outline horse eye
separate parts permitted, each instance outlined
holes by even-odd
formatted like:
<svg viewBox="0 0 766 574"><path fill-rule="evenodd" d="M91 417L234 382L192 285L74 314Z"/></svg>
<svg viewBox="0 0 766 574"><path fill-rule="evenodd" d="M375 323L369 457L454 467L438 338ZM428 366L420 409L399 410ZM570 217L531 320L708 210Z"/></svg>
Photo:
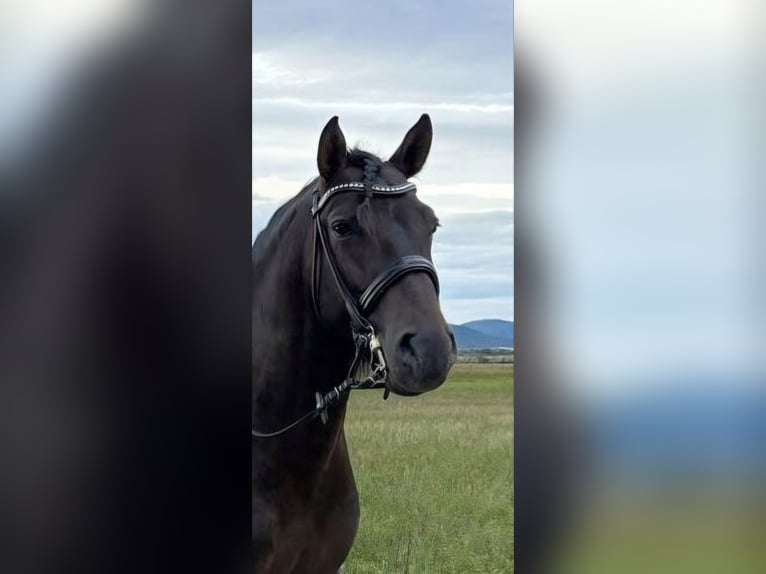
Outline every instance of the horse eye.
<svg viewBox="0 0 766 574"><path fill-rule="evenodd" d="M434 234L438 229L441 225L441 224L437 222L433 227L432 231L431 229L431 234Z"/></svg>
<svg viewBox="0 0 766 574"><path fill-rule="evenodd" d="M338 236L343 237L349 235L351 232L351 225L343 221L339 221L332 224L332 229Z"/></svg>

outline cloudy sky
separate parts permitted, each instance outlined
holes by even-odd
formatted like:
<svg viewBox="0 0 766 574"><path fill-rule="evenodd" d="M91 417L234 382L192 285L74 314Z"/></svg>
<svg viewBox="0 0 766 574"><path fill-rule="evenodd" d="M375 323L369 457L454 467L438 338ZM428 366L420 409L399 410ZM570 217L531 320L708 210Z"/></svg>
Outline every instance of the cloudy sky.
<svg viewBox="0 0 766 574"><path fill-rule="evenodd" d="M417 179L419 197L434 208L443 225L435 236L433 256L442 281L442 305L447 320L456 323L483 318L513 319L513 5L511 0L483 0L468 3L443 0L377 2L330 0L321 3L296 0L254 3L252 57L253 111L253 240L275 209L316 175L316 150L320 131L332 115L338 115L347 140L387 158L422 112L430 113L434 126L434 140L429 161Z"/></svg>

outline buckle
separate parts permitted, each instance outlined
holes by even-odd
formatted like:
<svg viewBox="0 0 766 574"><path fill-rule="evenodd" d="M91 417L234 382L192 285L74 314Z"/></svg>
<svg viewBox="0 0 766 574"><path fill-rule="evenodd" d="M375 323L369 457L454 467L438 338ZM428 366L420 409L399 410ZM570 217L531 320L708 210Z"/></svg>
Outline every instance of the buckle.
<svg viewBox="0 0 766 574"><path fill-rule="evenodd" d="M386 369L386 363L381 344L377 334L373 333L369 339L369 348L371 353L371 357L377 361L378 366L373 368L377 371L379 368Z"/></svg>
<svg viewBox="0 0 766 574"><path fill-rule="evenodd" d="M328 418L327 408L322 394L318 392L315 393L316 405L316 410L320 412L321 419L323 424L327 424Z"/></svg>

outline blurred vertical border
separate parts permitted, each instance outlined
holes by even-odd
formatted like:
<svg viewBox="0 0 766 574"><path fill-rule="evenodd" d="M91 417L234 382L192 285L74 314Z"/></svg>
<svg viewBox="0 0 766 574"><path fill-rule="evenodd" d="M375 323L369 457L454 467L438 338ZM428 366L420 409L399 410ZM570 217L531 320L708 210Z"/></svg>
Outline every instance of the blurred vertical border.
<svg viewBox="0 0 766 574"><path fill-rule="evenodd" d="M519 573L758 572L766 569L766 343L764 287L764 110L764 6L751 0L613 2L545 0L515 0L515 218L516 226L515 571Z"/></svg>
<svg viewBox="0 0 766 574"><path fill-rule="evenodd" d="M4 3L1 13L0 212L0 523L0 572L246 572L250 570L250 379L251 3L243 2L80 0L66 3L42 1Z"/></svg>

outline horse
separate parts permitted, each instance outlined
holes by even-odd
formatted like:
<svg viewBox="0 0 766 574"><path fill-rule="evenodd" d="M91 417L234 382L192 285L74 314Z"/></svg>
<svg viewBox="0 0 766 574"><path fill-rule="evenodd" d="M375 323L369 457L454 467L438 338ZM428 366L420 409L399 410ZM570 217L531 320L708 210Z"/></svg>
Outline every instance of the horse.
<svg viewBox="0 0 766 574"><path fill-rule="evenodd" d="M257 236L252 249L252 528L256 572L266 574L337 573L351 550L359 525L359 501L344 431L347 402L352 389L385 388L385 395L416 396L441 386L456 358L456 341L439 307L438 278L431 259L432 236L439 224L433 210L417 198L411 178L421 171L429 154L433 135L431 119L426 113L410 129L389 161L357 148L349 150L337 116L330 119L320 134L317 156L318 175L273 215L266 228Z"/></svg>

